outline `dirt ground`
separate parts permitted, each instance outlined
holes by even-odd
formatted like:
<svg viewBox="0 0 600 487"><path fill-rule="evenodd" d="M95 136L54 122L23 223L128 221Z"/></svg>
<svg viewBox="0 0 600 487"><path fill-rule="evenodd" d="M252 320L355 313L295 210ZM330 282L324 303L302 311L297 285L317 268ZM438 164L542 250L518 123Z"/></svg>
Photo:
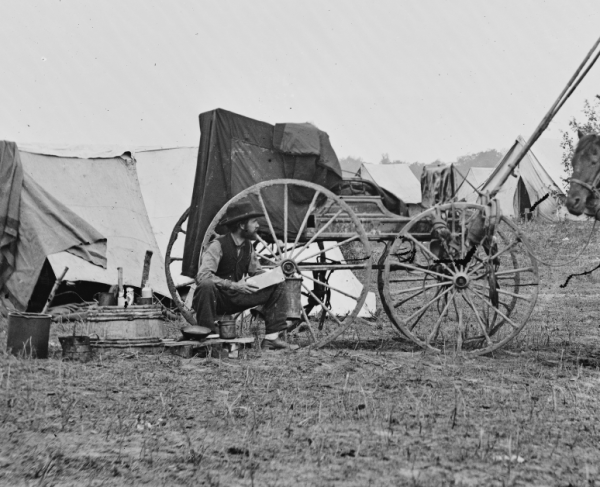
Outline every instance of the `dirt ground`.
<svg viewBox="0 0 600 487"><path fill-rule="evenodd" d="M491 356L467 359L451 355L426 354L399 338L383 315L370 326L360 325L355 332L326 350L289 353L251 351L238 360L185 359L163 354L138 354L128 351L104 353L88 364L61 362L54 329L52 333L53 357L47 360L23 360L6 355L6 322L0 328L0 485L127 485L362 486L600 485L600 270L588 276L573 278L566 288L559 288L569 274L595 267L600 255L600 235L595 235L589 248L572 266L558 268L542 267L539 302L525 330L507 347ZM538 257L559 263L575 256L586 239L592 223L543 225L522 224Z"/></svg>

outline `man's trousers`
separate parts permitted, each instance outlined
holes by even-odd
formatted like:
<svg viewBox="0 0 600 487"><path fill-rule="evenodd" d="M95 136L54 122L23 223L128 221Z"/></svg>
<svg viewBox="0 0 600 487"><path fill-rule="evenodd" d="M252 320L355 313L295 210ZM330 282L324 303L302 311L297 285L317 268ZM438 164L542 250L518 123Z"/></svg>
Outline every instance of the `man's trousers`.
<svg viewBox="0 0 600 487"><path fill-rule="evenodd" d="M261 312L265 320L266 334L278 332L286 328L287 302L285 298L285 282L259 290L251 294L246 294L232 290L219 288L211 280L205 280L197 285L193 299L193 307L196 312L197 324L211 329L214 333L218 333L218 328L215 322L225 314L234 314L259 305L263 305Z"/></svg>

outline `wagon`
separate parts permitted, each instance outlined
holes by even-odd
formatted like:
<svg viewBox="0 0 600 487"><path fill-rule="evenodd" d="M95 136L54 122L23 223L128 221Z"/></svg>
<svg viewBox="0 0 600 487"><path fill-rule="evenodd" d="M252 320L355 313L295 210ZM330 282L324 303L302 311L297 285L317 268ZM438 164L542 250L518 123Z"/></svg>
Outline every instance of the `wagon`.
<svg viewBox="0 0 600 487"><path fill-rule="evenodd" d="M433 192L434 205L411 217L388 200L385 193L371 183L342 179L326 134L308 125L283 124L273 127L220 109L200 115L202 135L192 204L175 225L166 254L167 281L174 301L187 321L195 323L194 313L181 297L174 279L173 265L182 261L183 274L193 277L200 257L207 245L223 231L219 226L229 206L241 200L249 200L264 213L255 247L264 268L281 267L285 276L302 276L302 318L291 324L290 329L306 331L304 344L320 348L349 333L360 336L363 328L368 334L374 325L360 317L369 293L377 290L381 306L398 334L425 349L437 352L456 350L468 355L491 353L516 337L526 324L536 302L539 280L537 263L524 236L514 223L501 215L495 202L480 204L455 201L453 188L439 192L441 182L448 181L442 173ZM176 242L185 238L184 257L172 255ZM335 311L335 300L344 300L345 312Z"/></svg>

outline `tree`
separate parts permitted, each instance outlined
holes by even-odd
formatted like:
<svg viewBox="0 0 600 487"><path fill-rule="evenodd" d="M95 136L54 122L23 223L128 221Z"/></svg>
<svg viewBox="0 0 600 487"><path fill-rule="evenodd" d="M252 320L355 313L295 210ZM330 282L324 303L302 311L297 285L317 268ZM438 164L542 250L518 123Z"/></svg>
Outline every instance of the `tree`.
<svg viewBox="0 0 600 487"><path fill-rule="evenodd" d="M494 168L501 160L503 156L502 152L495 149L491 149L487 150L458 157L458 158L455 164L459 169L464 169L466 173L470 167L483 167Z"/></svg>
<svg viewBox="0 0 600 487"><path fill-rule="evenodd" d="M362 165L365 161L360 157L347 156L339 160L340 162L343 177L355 177L359 171Z"/></svg>
<svg viewBox="0 0 600 487"><path fill-rule="evenodd" d="M380 163L381 164L408 164L404 161L398 160L391 160L388 153L383 153L382 156Z"/></svg>
<svg viewBox="0 0 600 487"><path fill-rule="evenodd" d="M577 134L579 130L585 133L600 133L600 96L596 95L596 99L591 103L587 98L584 102L584 107L582 111L586 119L580 122L573 117L568 123L570 130L562 132L562 140L560 145L563 150L562 163L567 174L567 178L563 178L564 183L568 183L572 173L572 167L571 163L577 143L578 136Z"/></svg>

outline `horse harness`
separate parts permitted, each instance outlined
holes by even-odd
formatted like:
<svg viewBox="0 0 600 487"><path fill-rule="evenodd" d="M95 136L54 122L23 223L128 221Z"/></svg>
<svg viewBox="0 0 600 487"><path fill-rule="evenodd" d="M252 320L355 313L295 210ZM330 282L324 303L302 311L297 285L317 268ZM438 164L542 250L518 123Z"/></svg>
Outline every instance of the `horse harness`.
<svg viewBox="0 0 600 487"><path fill-rule="evenodd" d="M570 183L575 183L583 187L589 191L596 199L600 200L600 190L598 189L598 185L600 182L600 172L598 172L593 181L592 184L587 183L578 179L572 178L570 179Z"/></svg>

